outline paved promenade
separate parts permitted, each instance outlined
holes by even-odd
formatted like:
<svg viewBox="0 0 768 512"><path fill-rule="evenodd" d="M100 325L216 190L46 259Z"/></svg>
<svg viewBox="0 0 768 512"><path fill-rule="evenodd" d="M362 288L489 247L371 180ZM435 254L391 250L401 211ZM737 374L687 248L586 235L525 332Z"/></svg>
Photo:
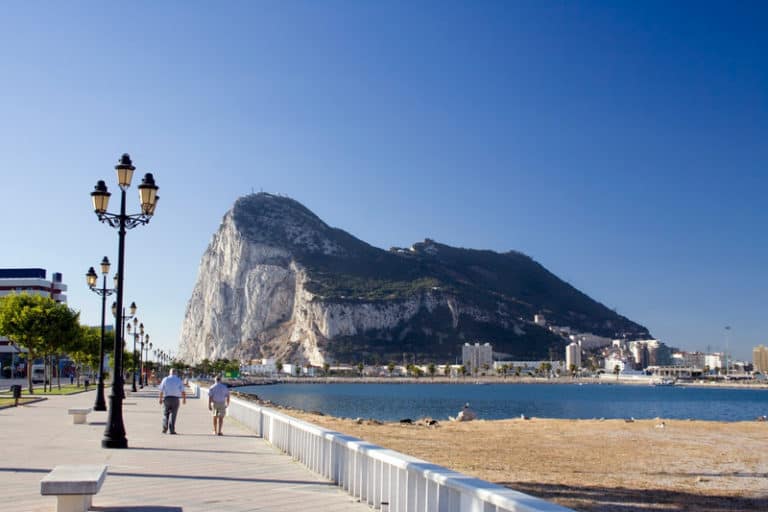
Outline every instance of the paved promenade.
<svg viewBox="0 0 768 512"><path fill-rule="evenodd" d="M129 449L101 449L107 412L92 412L86 424L75 425L66 410L71 407L92 407L95 396L94 391L68 396L56 396L30 405L0 410L0 487L3 491L1 510L6 511L55 511L56 497L40 495L40 479L58 464L108 464L109 473L100 493L94 497L92 510L106 512L280 511L293 512L306 510L342 512L371 510L334 486L315 475L231 419L226 418L222 436L213 436L210 414L203 400L191 399L180 409L176 436L161 434L161 410L155 389L146 388L142 391L127 394L123 409Z"/></svg>

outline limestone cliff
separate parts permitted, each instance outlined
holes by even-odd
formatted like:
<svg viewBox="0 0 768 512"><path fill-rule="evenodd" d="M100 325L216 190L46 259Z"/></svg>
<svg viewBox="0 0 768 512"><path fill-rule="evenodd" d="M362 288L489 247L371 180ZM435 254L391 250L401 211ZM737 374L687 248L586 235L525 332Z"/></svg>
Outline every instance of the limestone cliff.
<svg viewBox="0 0 768 512"><path fill-rule="evenodd" d="M418 360L453 360L460 355L463 341L492 341L496 352L519 358L542 357L551 348L562 349L562 339L528 321L534 313L543 312L560 323L602 334L647 333L644 328L614 313L560 280L525 255L513 252L503 254L454 248L427 240L410 248L386 251L373 247L340 230L329 227L301 204L288 198L261 193L240 198L226 215L202 258L198 276L182 326L179 356L192 364L204 359L274 357L285 361L309 363L401 360L404 353Z"/></svg>

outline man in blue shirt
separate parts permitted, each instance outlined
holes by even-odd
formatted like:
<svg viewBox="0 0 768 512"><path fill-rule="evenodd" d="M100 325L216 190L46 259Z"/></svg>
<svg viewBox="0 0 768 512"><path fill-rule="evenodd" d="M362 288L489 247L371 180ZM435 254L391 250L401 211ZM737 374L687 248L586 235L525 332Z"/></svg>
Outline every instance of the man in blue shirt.
<svg viewBox="0 0 768 512"><path fill-rule="evenodd" d="M159 397L159 401L163 406L163 411L162 432L165 433L170 429L170 434L176 435L176 429L175 427L177 414L180 406L179 399L181 398L183 404L186 404L186 395L183 382L176 374L175 369L170 369L169 375L162 380L159 389L160 393Z"/></svg>
<svg viewBox="0 0 768 512"><path fill-rule="evenodd" d="M228 386L222 383L220 376L216 376L214 385L208 390L208 408L213 412L213 431L214 435L222 435L223 420L226 414L226 410L229 405L230 399L230 394Z"/></svg>

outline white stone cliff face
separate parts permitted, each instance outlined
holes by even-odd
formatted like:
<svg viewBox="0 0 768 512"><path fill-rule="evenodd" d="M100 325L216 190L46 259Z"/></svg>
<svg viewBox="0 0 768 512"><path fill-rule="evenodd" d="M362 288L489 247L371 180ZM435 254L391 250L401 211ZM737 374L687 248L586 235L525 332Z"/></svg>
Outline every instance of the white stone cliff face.
<svg viewBox="0 0 768 512"><path fill-rule="evenodd" d="M423 308L431 312L439 305L446 305L451 311L454 327L463 311L455 300L438 294L427 293L411 299L386 302L328 302L307 291L308 274L287 250L246 240L238 230L231 211L226 216L202 258L196 285L189 301L181 332L179 358L196 365L203 359L233 358L242 359L273 357L309 362L314 365L321 365L327 360L318 346L339 336L353 336L372 329L388 329L410 319ZM336 248L322 241L319 246L335 253Z"/></svg>

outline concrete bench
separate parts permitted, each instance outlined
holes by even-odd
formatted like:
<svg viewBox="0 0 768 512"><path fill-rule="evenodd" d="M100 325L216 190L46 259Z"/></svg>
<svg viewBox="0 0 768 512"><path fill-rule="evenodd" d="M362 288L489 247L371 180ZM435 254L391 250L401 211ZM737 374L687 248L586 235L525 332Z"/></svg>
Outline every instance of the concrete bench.
<svg viewBox="0 0 768 512"><path fill-rule="evenodd" d="M57 512L88 512L92 503L92 496L98 493L107 475L107 465L61 465L56 467L41 480L41 495L48 496L57 495Z"/></svg>
<svg viewBox="0 0 768 512"><path fill-rule="evenodd" d="M92 412L92 408L72 408L68 409L68 413L73 416L73 424L82 424L86 422L87 415Z"/></svg>

